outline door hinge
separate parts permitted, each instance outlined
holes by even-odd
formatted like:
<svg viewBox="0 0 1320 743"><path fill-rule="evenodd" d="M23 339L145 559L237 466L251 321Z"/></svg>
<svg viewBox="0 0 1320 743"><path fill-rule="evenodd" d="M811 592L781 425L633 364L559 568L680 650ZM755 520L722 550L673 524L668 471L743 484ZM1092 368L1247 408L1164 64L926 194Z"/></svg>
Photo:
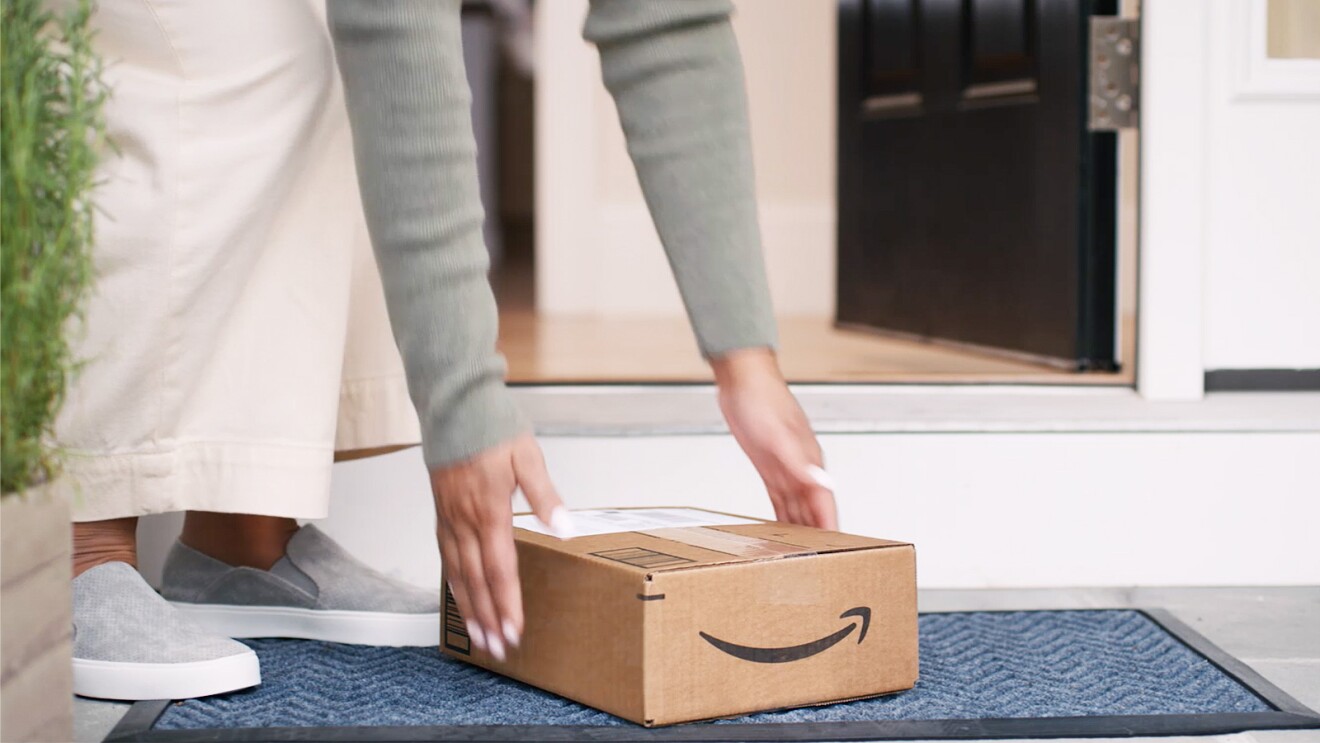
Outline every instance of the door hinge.
<svg viewBox="0 0 1320 743"><path fill-rule="evenodd" d="M1088 129L1094 131L1113 131L1138 127L1140 23L1138 19L1109 16L1092 16L1090 22L1090 96Z"/></svg>

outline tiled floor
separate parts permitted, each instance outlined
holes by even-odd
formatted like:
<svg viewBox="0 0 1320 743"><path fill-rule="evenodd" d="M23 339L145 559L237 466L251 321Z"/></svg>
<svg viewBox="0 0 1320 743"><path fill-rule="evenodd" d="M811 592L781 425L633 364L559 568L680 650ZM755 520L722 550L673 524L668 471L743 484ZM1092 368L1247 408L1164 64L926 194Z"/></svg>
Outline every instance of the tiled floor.
<svg viewBox="0 0 1320 743"><path fill-rule="evenodd" d="M1320 711L1320 587L1281 587L1273 588L1155 588L1121 589L951 590L922 591L919 606L924 611L985 610L1110 607L1165 608L1230 653L1244 661L1301 702ZM125 711L126 705L79 700L75 704L75 726L77 741L100 741ZM1175 743L1320 743L1320 731L1261 731L1227 736L1133 739Z"/></svg>

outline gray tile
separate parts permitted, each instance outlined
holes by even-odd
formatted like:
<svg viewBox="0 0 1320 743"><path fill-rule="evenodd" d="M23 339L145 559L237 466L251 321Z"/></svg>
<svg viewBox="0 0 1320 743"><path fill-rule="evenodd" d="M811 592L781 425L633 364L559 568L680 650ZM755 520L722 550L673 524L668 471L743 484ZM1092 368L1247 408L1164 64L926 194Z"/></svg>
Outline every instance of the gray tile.
<svg viewBox="0 0 1320 743"><path fill-rule="evenodd" d="M1267 587L1261 588L1159 588L1135 589L1132 594L1133 605L1164 607L1230 653L1246 661L1290 659L1320 660L1320 587Z"/></svg>
<svg viewBox="0 0 1320 743"><path fill-rule="evenodd" d="M101 701L74 697L74 734L76 743L95 743L103 740L127 711L130 705L125 703Z"/></svg>
<svg viewBox="0 0 1320 743"><path fill-rule="evenodd" d="M1320 743L1320 730L1275 730L1271 731L1253 731L1246 736L1249 743Z"/></svg>
<svg viewBox="0 0 1320 743"><path fill-rule="evenodd" d="M1252 668L1301 703L1320 713L1320 661L1267 661L1250 661Z"/></svg>

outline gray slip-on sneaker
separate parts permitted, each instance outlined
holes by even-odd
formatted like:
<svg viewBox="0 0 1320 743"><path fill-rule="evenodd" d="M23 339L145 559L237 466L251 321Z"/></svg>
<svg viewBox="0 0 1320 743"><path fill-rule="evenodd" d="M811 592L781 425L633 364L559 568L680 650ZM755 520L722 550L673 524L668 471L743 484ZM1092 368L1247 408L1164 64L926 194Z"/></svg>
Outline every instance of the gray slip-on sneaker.
<svg viewBox="0 0 1320 743"><path fill-rule="evenodd" d="M439 591L426 591L379 573L352 556L315 526L305 525L290 539L285 556L269 570L231 566L176 541L164 564L161 593L182 613L210 630L233 637L285 637L379 646L438 646L441 624Z"/></svg>
<svg viewBox="0 0 1320 743"><path fill-rule="evenodd" d="M168 602L153 590L133 567L123 562L108 562L89 569L73 580L73 693L87 697L122 700L182 699L219 694L260 684L259 660L253 650L227 637L212 633L183 618Z"/></svg>

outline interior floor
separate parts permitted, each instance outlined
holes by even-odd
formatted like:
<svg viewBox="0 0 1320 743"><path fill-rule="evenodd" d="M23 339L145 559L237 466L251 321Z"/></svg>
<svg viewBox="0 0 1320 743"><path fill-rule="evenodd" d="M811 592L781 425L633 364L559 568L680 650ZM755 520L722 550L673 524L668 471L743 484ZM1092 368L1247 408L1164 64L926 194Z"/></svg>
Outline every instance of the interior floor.
<svg viewBox="0 0 1320 743"><path fill-rule="evenodd" d="M682 317L547 317L530 310L502 309L500 346L508 361L510 383L703 382L711 379L711 371L698 353L688 322ZM1131 383L1131 373L1080 373L976 351L834 327L829 317L782 317L778 319L780 337L779 358L784 373L791 383L1003 383L1113 385Z"/></svg>
<svg viewBox="0 0 1320 743"><path fill-rule="evenodd" d="M525 253L512 249L494 280L500 311L500 348L508 362L508 382L519 384L592 383L687 383L711 381L711 371L700 355L685 317L615 316L547 316L534 310L531 264ZM1080 372L977 350L836 327L828 316L798 317L779 317L779 361L790 383L865 383L1131 385L1134 378L1130 362L1117 372ZM1132 359L1133 322L1125 322L1123 358Z"/></svg>

